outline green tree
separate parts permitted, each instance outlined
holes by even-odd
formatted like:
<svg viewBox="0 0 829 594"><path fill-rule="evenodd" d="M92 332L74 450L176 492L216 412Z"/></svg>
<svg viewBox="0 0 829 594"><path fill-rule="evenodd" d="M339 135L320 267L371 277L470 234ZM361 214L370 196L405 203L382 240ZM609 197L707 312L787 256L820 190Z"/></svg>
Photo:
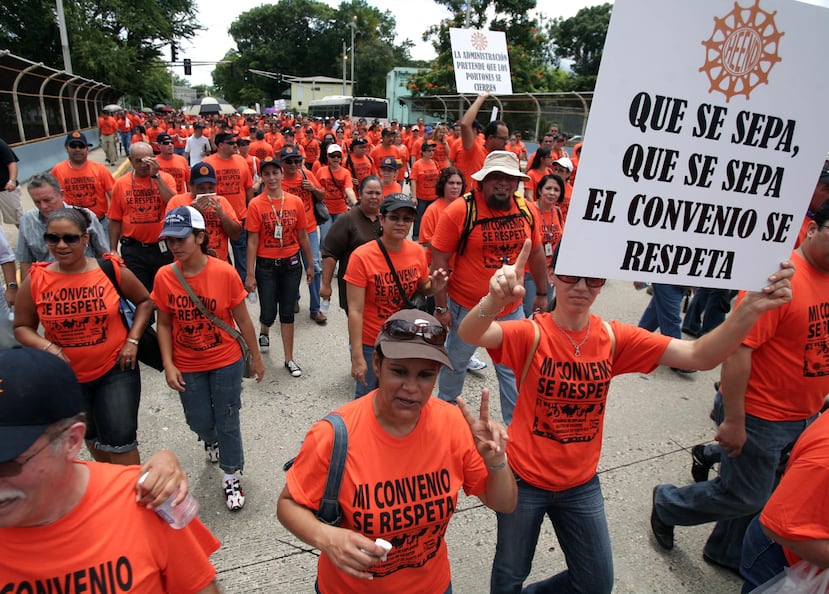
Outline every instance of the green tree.
<svg viewBox="0 0 829 594"><path fill-rule="evenodd" d="M63 0L73 69L76 74L106 83L130 97L141 97L146 103L168 101L170 93L170 76L161 53L169 50L169 43L174 40L191 38L200 27L196 19L194 0L133 0L127 5L121 0ZM4 0L0 5L0 45L23 57L59 69L63 66L54 0Z"/></svg>
<svg viewBox="0 0 829 594"><path fill-rule="evenodd" d="M370 6L363 0L344 2L336 9L315 0L282 0L276 4L259 6L240 15L231 25L229 31L237 46L224 58L234 64L219 64L213 74L214 84L220 94L233 103L269 103L274 99L282 98L290 83L250 73L251 69L286 75L290 77L325 76L341 78L343 65L343 43L350 47L351 39L350 23L355 22L355 76L358 94L385 96L385 74L395 65L406 65L411 62L409 55L410 41L399 45L394 44L395 20L388 11L382 12ZM350 77L350 63L346 74Z"/></svg>
<svg viewBox="0 0 829 594"><path fill-rule="evenodd" d="M613 6L609 3L581 9L575 16L567 19L556 19L549 25L549 36L555 43L554 53L557 58L571 60L572 64L571 69L570 90L589 91L594 89Z"/></svg>
<svg viewBox="0 0 829 594"><path fill-rule="evenodd" d="M409 87L413 95L451 94L456 92L455 77L449 32L449 28L476 28L505 32L510 60L513 90L517 92L536 92L553 90L560 78L556 73L555 60L549 49L549 40L544 30L544 16L530 16L536 7L536 0L471 0L469 4L469 14L466 13L467 3L463 0L434 0L449 9L454 15L424 32L423 40L430 40L438 55L431 68L412 77ZM490 20L488 13L496 16Z"/></svg>

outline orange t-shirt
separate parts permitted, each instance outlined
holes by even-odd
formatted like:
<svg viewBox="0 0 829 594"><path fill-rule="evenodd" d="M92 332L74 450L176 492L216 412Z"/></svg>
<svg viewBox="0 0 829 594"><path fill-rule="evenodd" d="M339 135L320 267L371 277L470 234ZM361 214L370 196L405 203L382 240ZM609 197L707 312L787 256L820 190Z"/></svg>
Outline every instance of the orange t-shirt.
<svg viewBox="0 0 829 594"><path fill-rule="evenodd" d="M362 157L358 157L353 154L352 153L346 161L346 164L353 174L357 184L354 185L355 190L362 180L372 174L373 166L372 159L365 155Z"/></svg>
<svg viewBox="0 0 829 594"><path fill-rule="evenodd" d="M263 139L262 141L256 140L250 143L249 155L257 157L260 161L269 156L274 157L275 155L273 146Z"/></svg>
<svg viewBox="0 0 829 594"><path fill-rule="evenodd" d="M525 180L524 182L524 196L529 200L536 201L536 189L541 180L544 176L548 175L548 171L545 167L544 169L530 169L525 173L531 178L529 181Z"/></svg>
<svg viewBox="0 0 829 594"><path fill-rule="evenodd" d="M569 211L569 208L573 190L573 186L569 183L565 182L565 190L564 199L561 203L560 207L562 212L562 216L565 222Z"/></svg>
<svg viewBox="0 0 829 594"><path fill-rule="evenodd" d="M221 220L214 209L204 212L200 211L204 218L208 239L208 247L214 251L215 257L223 261L228 261L229 255L228 237L221 225ZM170 199L167 204L165 213L181 206L191 206L193 199L192 194L177 194ZM215 196L226 215L235 222L240 223L231 204L222 196Z"/></svg>
<svg viewBox="0 0 829 594"><path fill-rule="evenodd" d="M437 197L436 188L437 180L440 174L440 169L438 165L435 161L427 161L420 159L413 164L411 170L410 179L416 182L416 191L418 200L433 201Z"/></svg>
<svg viewBox="0 0 829 594"><path fill-rule="evenodd" d="M610 323L616 338L615 356L611 357L611 338L605 330L600 317L590 314L588 341L581 347L581 357L575 358L573 347L548 313L535 314L534 320L540 324L541 337L524 382L519 387L519 395L510 427L507 451L511 468L524 480L538 488L550 491L560 491L584 484L595 475L601 452L604 415L611 377L627 373L649 373L655 368L672 338L614 321ZM502 321L503 338L501 348L488 350L494 362L506 365L514 371L519 381L534 340L534 329L532 320ZM571 336L578 344L586 337L583 333Z"/></svg>
<svg viewBox="0 0 829 594"><path fill-rule="evenodd" d="M138 178L131 173L122 177L115 181L112 193L112 199L107 216L112 220L122 222L122 236L146 243L153 243L158 242L159 235L163 227L163 222L166 205L162 199L156 183L150 177ZM169 188L175 188L175 181L167 172L158 173Z"/></svg>
<svg viewBox="0 0 829 594"><path fill-rule="evenodd" d="M307 139L299 143L305 151L305 158L308 163L313 163L319 160L318 159L320 154L320 142L314 138Z"/></svg>
<svg viewBox="0 0 829 594"><path fill-rule="evenodd" d="M447 167L449 163L449 154L451 151L451 147L446 143L442 143L435 141L434 144L433 159L440 171L441 170Z"/></svg>
<svg viewBox="0 0 829 594"><path fill-rule="evenodd" d="M394 158L398 164L398 168L402 167L403 165L400 149L393 145L386 147L381 144L372 149L370 154L373 162L372 169L372 173L379 176L380 174L380 164L383 158L390 157ZM400 173L400 169L398 169L398 173Z"/></svg>
<svg viewBox="0 0 829 594"><path fill-rule="evenodd" d="M301 164L297 174L294 178L289 178L283 175L282 186L283 190L298 197L302 200L304 206L306 222L306 230L309 234L313 232L318 228L314 214L314 201L313 196L309 190L302 189L303 176L317 188L322 187L314 174L306 170Z"/></svg>
<svg viewBox="0 0 829 594"><path fill-rule="evenodd" d="M444 592L450 583L450 570L444 534L457 504L458 491L462 488L467 495L481 495L486 489L487 470L475 447L468 425L457 407L432 397L422 408L419 421L411 433L403 438L392 437L379 424L373 410L374 398L380 397L376 391L337 409L347 427L349 443L339 499L343 514L341 527L359 532L372 539L380 537L394 544L385 561L367 570L375 576L371 581L351 577L338 570L325 554L320 555L318 566L319 591L329 593ZM334 430L327 421L315 423L307 434L293 465L286 475L286 484L293 499L301 505L314 510L319 508L329 467Z"/></svg>
<svg viewBox="0 0 829 594"><path fill-rule="evenodd" d="M513 200L510 211L495 211L490 209L480 192L475 192L478 224L474 226L468 237L464 254L456 256L456 264L450 276L448 291L450 297L465 308L470 309L488 292L490 276L505 263L514 262L526 238L531 238L533 247L541 245L540 223L534 217L532 229ZM466 219L466 199L460 198L451 203L440 218L437 229L432 239L433 249L452 254L457 251ZM504 314L509 313L521 304L520 299L504 309Z"/></svg>
<svg viewBox="0 0 829 594"><path fill-rule="evenodd" d="M756 322L742 343L753 350L751 357L751 371L745 396L745 409L747 413L768 421L790 421L806 419L820 411L829 390L829 354L825 330L829 322L829 275L817 271L795 251L789 256L797 271L792 279L792 300L783 306L764 313Z"/></svg>
<svg viewBox="0 0 829 594"><path fill-rule="evenodd" d="M467 188L471 188L476 187L477 183L471 177L471 175L482 169L487 153L484 147L480 143L475 142L470 150L466 150L460 144L453 160L455 166L462 172L465 179Z"/></svg>
<svg viewBox="0 0 829 594"><path fill-rule="evenodd" d="M305 230L307 225L304 206L301 199L289 193L283 191L283 199L269 199L266 193L258 196L252 200L249 206L250 215L247 219L245 226L248 232L259 233L256 256L271 259L280 259L296 255L300 250L298 230ZM275 237L276 229L281 224L282 239Z"/></svg>
<svg viewBox="0 0 829 594"><path fill-rule="evenodd" d="M154 512L136 504L135 487L141 467L90 462L74 461L88 469L89 480L80 501L66 515L48 525L20 528L10 527L0 528L0 541L15 545L5 547L0 560L0 592L130 592L134 594L157 594L161 592L195 593L207 587L215 578L216 572L208 557L220 547L219 542L197 517L182 530L173 529ZM77 535L88 535L82 546L78 546Z"/></svg>
<svg viewBox="0 0 829 594"><path fill-rule="evenodd" d="M180 283L170 265L164 265L156 274L151 298L159 310L168 313L171 318L174 365L182 372L197 372L218 369L234 363L242 357L241 348L237 340L202 315ZM244 300L247 294L237 271L227 262L208 256L208 262L201 272L185 279L208 310L233 328L236 324L231 311Z"/></svg>
<svg viewBox="0 0 829 594"><path fill-rule="evenodd" d="M331 170L328 166L321 166L316 173L317 178L325 191L325 202L330 214L342 214L348 210L345 193L345 188L352 188L352 181L353 177L351 171L346 167L342 167L335 172Z"/></svg>
<svg viewBox="0 0 829 594"><path fill-rule="evenodd" d="M364 345L374 345L383 323L393 314L406 307L388 265L376 241L371 241L355 249L350 258L344 278L346 282L365 289L365 304L363 314L362 341ZM430 275L424 251L418 244L404 239L402 249L397 252L387 250L407 297L411 298L417 290L419 284Z"/></svg>
<svg viewBox="0 0 829 594"><path fill-rule="evenodd" d="M49 262L33 263L30 274L31 295L46 338L63 349L79 382L84 383L92 381L104 375L115 365L118 354L126 341L127 331L120 315L120 296L104 272L98 267L79 274L66 274L47 269ZM116 278L120 277L120 259L113 262L116 273Z"/></svg>
<svg viewBox="0 0 829 594"><path fill-rule="evenodd" d="M183 193L187 191L187 183L189 183L191 174L189 165L186 159L179 155L173 154L168 158L164 158L160 155L157 156L160 170L169 174L175 179L175 186L171 188L178 194Z"/></svg>
<svg viewBox="0 0 829 594"><path fill-rule="evenodd" d="M101 135L111 135L116 133L117 129L117 122L114 117L108 116L101 116L98 121L98 125Z"/></svg>
<svg viewBox="0 0 829 594"><path fill-rule="evenodd" d="M430 267L432 263L432 252L430 244L438 225L441 216L450 203L445 198L434 202L424 213L421 219L418 242L426 248L427 261ZM450 256L450 270L454 265L455 253Z"/></svg>
<svg viewBox="0 0 829 594"><path fill-rule="evenodd" d="M232 204L237 216L240 221L245 219L247 214L247 190L253 187L252 175L244 158L236 154L232 155L230 159L222 159L217 153L205 158L204 162L211 164L214 168L217 180L216 193L223 196Z"/></svg>
<svg viewBox="0 0 829 594"><path fill-rule="evenodd" d="M542 210L538 207L538 203L529 203L529 208L532 210L535 220L539 221L541 228L542 242L548 267L550 266L553 254L562 237L564 228L564 222L559 207L555 204L551 210Z"/></svg>
<svg viewBox="0 0 829 594"><path fill-rule="evenodd" d="M384 198L391 194L396 193L402 193L402 187L399 182L394 181L391 185L387 186L382 186L382 190Z"/></svg>
<svg viewBox="0 0 829 594"><path fill-rule="evenodd" d="M58 163L52 168L51 173L59 182L64 191L64 199L66 203L74 206L87 208L100 218L106 215L109 203L107 192L111 191L115 182L114 178L105 166L97 162L87 161L81 168L74 168L66 160Z"/></svg>
<svg viewBox="0 0 829 594"><path fill-rule="evenodd" d="M829 499L826 495L829 490L829 415L823 414L803 432L795 444L788 462L784 475L761 513L760 520L762 524L787 540L800 541L829 539ZM783 546L783 552L791 567L801 558Z"/></svg>

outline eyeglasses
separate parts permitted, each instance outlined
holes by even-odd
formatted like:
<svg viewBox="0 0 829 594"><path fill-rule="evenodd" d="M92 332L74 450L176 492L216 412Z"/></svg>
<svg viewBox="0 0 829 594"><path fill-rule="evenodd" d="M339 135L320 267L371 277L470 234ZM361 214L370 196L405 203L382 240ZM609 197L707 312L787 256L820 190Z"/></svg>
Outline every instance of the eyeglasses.
<svg viewBox="0 0 829 594"><path fill-rule="evenodd" d="M399 319L386 321L381 330L390 337L397 340L412 340L420 336L426 343L434 345L443 345L446 337L446 328L441 325L434 325L426 323L417 323Z"/></svg>
<svg viewBox="0 0 829 594"><path fill-rule="evenodd" d="M329 154L328 157L330 159L341 159L343 158L342 154Z"/></svg>
<svg viewBox="0 0 829 594"><path fill-rule="evenodd" d="M299 164L303 161L300 159L293 158L289 159L286 159L282 161L284 164L295 165Z"/></svg>
<svg viewBox="0 0 829 594"><path fill-rule="evenodd" d="M84 149L89 147L85 144L81 143L72 143L68 144L69 148L78 149Z"/></svg>
<svg viewBox="0 0 829 594"><path fill-rule="evenodd" d="M602 278L586 277L567 275L562 275L556 274L555 276L564 283L573 285L578 284L579 280L584 280L587 287L592 288L598 288L605 285L607 279Z"/></svg>
<svg viewBox="0 0 829 594"><path fill-rule="evenodd" d="M414 216L407 216L391 214L388 214L384 216L387 220L393 223L399 222L401 221L405 223L413 223L414 219Z"/></svg>
<svg viewBox="0 0 829 594"><path fill-rule="evenodd" d="M46 232L43 236L44 241L49 245L55 246L62 241L67 245L75 245L79 243L82 237L82 234L73 233L61 235Z"/></svg>
<svg viewBox="0 0 829 594"><path fill-rule="evenodd" d="M34 452L21 461L16 460L12 460L0 463L0 477L10 477L19 475L22 471L25 465L39 454L69 429L72 425L63 428L61 431L50 436L48 440Z"/></svg>

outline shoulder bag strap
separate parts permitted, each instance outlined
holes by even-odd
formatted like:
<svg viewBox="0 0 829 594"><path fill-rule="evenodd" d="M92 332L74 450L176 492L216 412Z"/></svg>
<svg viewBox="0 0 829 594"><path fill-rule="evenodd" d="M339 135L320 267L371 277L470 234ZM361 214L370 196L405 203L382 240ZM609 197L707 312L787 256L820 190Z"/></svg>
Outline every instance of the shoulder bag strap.
<svg viewBox="0 0 829 594"><path fill-rule="evenodd" d="M384 256L388 266L396 284L399 293L404 303L407 308L412 308L412 305L404 290L388 253L380 238L377 238L376 241L381 251Z"/></svg>
<svg viewBox="0 0 829 594"><path fill-rule="evenodd" d="M534 339L532 347L528 353L520 378L520 380L517 385L519 392L524 382L539 344L540 340L541 332L539 324L535 320L531 320L534 328Z"/></svg>
<svg viewBox="0 0 829 594"><path fill-rule="evenodd" d="M97 261L100 267L116 290L121 298L125 298L115 275L114 264L110 259L100 258Z"/></svg>
<svg viewBox="0 0 829 594"><path fill-rule="evenodd" d="M348 448L348 433L343 419L338 413L331 413L323 419L332 425L334 430L334 438L326 483L323 495L317 515L318 519L330 525L338 525L341 519L341 508L338 501Z"/></svg>
<svg viewBox="0 0 829 594"><path fill-rule="evenodd" d="M230 326L213 313L208 310L202 301L195 293L192 288L186 280L181 270L175 261L170 266L181 284L193 302L202 314L214 324L218 326L224 330L235 339L241 343L243 339L241 334L237 329Z"/></svg>
<svg viewBox="0 0 829 594"><path fill-rule="evenodd" d="M610 324L606 321L602 319L602 324L605 330L609 336L611 340L611 363L615 357L616 343L616 339L615 334Z"/></svg>

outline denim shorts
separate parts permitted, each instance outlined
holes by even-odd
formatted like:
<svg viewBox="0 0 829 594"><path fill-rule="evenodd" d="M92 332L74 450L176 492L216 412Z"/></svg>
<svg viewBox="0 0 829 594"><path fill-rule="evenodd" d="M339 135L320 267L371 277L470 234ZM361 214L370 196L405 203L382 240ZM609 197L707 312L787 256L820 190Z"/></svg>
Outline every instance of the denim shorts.
<svg viewBox="0 0 829 594"><path fill-rule="evenodd" d="M137 435L137 425L141 386L140 372L138 368L121 370L117 362L106 374L92 381L80 384L82 393L82 408L87 418L86 440L94 442L96 448L104 452L117 453L129 452L138 446Z"/></svg>
<svg viewBox="0 0 829 594"><path fill-rule="evenodd" d="M280 324L294 324L294 309L297 293L303 274L302 264L298 253L293 256L276 260L257 257L256 262L255 278L257 283L260 305L260 321L264 326L269 327L274 323L278 312Z"/></svg>

